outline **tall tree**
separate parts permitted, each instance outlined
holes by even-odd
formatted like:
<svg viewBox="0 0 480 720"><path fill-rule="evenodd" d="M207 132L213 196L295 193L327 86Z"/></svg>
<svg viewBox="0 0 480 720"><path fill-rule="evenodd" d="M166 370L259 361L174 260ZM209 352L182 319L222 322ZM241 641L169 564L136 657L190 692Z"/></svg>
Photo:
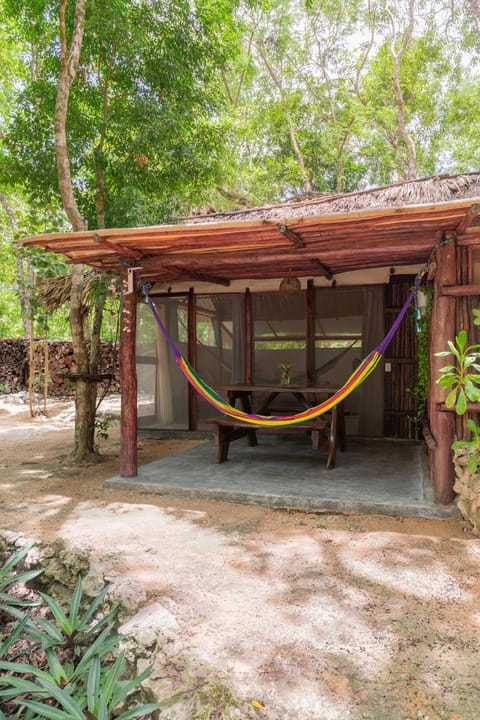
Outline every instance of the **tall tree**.
<svg viewBox="0 0 480 720"><path fill-rule="evenodd" d="M54 115L54 136L59 188L64 209L73 231L80 231L87 228L87 223L79 210L74 193L67 139L67 121L70 91L77 74L83 40L86 8L86 0L75 0L73 28L69 39L68 35L66 15L70 0L61 0L59 11L60 65ZM94 451L95 416L96 410L96 386L93 376L98 368L100 333L96 332L88 338L86 331L88 327L85 321L87 310L84 301L83 265L74 265L71 277L70 306L70 322L77 375L75 399L75 422L74 445L72 456L75 461L82 461L88 458Z"/></svg>
<svg viewBox="0 0 480 720"><path fill-rule="evenodd" d="M35 4L3 0L18 31L35 40L35 55L38 72L22 85L15 113L6 131L6 143L15 142L18 152L5 154L8 177L27 186L33 198L53 199L60 190L63 205L72 229L159 222L207 195L208 188L218 184L223 146L217 108L222 99L217 74L235 39L229 0L213 4L208 0L199 0L194 7L185 0L118 0L114 1L62 0L57 13L54 0L44 0ZM83 269L75 266L71 279L71 324L77 364L77 411L74 458L80 461L93 453L95 408L95 384L88 381L95 373L103 294L98 295L94 315L89 325L83 297ZM217 21L225 22L225 36L217 32Z"/></svg>

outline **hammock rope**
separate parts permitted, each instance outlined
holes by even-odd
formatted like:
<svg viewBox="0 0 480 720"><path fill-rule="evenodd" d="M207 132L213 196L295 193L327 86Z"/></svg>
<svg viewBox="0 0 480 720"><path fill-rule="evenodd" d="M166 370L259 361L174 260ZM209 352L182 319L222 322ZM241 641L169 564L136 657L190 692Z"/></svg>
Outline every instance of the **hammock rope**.
<svg viewBox="0 0 480 720"><path fill-rule="evenodd" d="M191 386L211 405L220 412L248 424L267 427L277 427L297 425L313 420L326 413L349 396L376 368L406 314L410 305L415 297L418 288L426 271L426 266L417 274L415 283L398 315L387 334L374 350L369 353L350 376L340 389L323 402L304 411L294 415L281 416L277 415L271 416L258 415L253 413L249 414L229 404L212 388L203 381L190 364L181 354L175 345L159 315L149 293L150 285L141 283L145 299L181 371Z"/></svg>

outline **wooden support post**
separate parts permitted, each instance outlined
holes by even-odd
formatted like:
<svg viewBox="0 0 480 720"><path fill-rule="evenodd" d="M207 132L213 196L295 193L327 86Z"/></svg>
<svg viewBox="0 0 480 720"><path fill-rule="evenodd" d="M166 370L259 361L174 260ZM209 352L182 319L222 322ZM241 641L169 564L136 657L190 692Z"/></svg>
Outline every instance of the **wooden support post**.
<svg viewBox="0 0 480 720"><path fill-rule="evenodd" d="M306 317L306 344L305 369L306 385L314 385L316 381L315 364L316 366L315 357L315 288L312 280L308 279L307 285L305 305Z"/></svg>
<svg viewBox="0 0 480 720"><path fill-rule="evenodd" d="M252 296L248 287L245 291L244 305L245 303L245 365L244 382L248 385L252 384L253 380L253 355L254 351L253 330L252 305Z"/></svg>
<svg viewBox="0 0 480 720"><path fill-rule="evenodd" d="M447 349L447 342L455 337L455 297L442 295L442 286L456 284L456 244L453 240L436 250L436 269L434 281L434 293L431 324L430 353L431 380L429 402L429 416L431 432L437 447L428 447L430 471L435 502L446 505L452 502L454 496L453 489L454 480L453 453L451 447L454 437L454 421L453 414L439 411L437 404L444 400L444 390L436 382L439 376L439 370L445 362L444 358L435 357L435 353Z"/></svg>
<svg viewBox="0 0 480 720"><path fill-rule="evenodd" d="M195 370L197 366L196 323L196 306L194 289L190 287L188 297L188 313L187 317L188 337L188 361ZM188 388L188 424L189 430L196 430L197 426L197 393L189 383Z"/></svg>
<svg viewBox="0 0 480 720"><path fill-rule="evenodd" d="M136 322L137 295L136 288L137 283L134 273L125 268L122 272L121 283L121 297L120 340L119 355L121 395L121 436L120 459L120 476L125 477L135 477L137 473L137 380L135 356ZM129 293L129 271L130 273L130 287L133 281L133 290Z"/></svg>

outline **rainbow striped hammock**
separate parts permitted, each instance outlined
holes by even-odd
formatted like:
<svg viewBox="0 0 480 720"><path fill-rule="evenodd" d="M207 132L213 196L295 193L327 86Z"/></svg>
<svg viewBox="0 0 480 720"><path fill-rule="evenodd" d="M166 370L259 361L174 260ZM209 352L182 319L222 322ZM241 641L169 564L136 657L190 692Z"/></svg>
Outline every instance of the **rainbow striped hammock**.
<svg viewBox="0 0 480 720"><path fill-rule="evenodd" d="M295 415L281 416L266 416L247 413L230 405L212 388L203 381L189 363L181 354L175 346L158 314L154 304L148 293L145 291L145 297L158 325L175 357L177 364L191 386L208 402L217 410L233 418L255 426L276 427L295 425L310 421L326 413L352 393L370 374L376 368L404 317L415 295L424 273L418 275L414 286L388 333L375 349L368 354L347 380L342 387L326 400L321 403Z"/></svg>

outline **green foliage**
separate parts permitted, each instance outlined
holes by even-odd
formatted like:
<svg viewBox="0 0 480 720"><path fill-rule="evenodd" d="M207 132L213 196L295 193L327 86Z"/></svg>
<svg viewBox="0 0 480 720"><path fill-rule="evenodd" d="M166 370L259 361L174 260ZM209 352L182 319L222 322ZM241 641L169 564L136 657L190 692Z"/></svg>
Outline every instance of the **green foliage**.
<svg viewBox="0 0 480 720"><path fill-rule="evenodd" d="M457 415L463 416L467 409L467 402L480 402L480 375L476 374L480 371L480 344L468 345L468 336L465 330L461 330L455 338L455 344L449 340L448 345L450 350L435 354L440 357L454 356L454 363L445 366L440 369L441 374L436 382L449 391L445 403L447 408L454 408ZM452 449L466 449L470 456L467 465L468 472L475 473L480 462L480 428L472 419L468 419L466 425L471 434L470 440L462 439L455 441L452 445ZM480 308L472 311L475 325L480 325Z"/></svg>
<svg viewBox="0 0 480 720"><path fill-rule="evenodd" d="M222 101L217 74L235 42L231 3L227 0L217 3L201 0L193 5L176 0L172 2L120 0L114 3L103 0L88 5L78 77L72 88L69 104L68 144L75 189L80 209L91 227L98 227L98 203L102 203L106 227L157 223L179 213L183 203L195 201L217 182L225 149L217 110ZM31 42L32 26L42 28L37 50L42 59L39 76L24 84L17 98L16 112L8 125L7 139L18 146L16 152L7 154L5 170L12 182L25 184L32 196L51 202L57 195L56 164L51 140L58 62L58 43L47 41L56 31L56 10L51 2L52 15L30 2L6 3L7 11L26 42ZM223 23L224 32L218 33L219 21Z"/></svg>
<svg viewBox="0 0 480 720"><path fill-rule="evenodd" d="M0 640L0 718L5 718L1 708L16 706L15 717L33 720L49 719L54 720L114 720L128 720L156 711L162 706L158 703L140 704L132 700L151 671L150 667L132 679L125 679L126 667L123 653L117 653L118 637L113 629L114 610L102 617L98 615L108 590L108 586L82 611L82 581L78 579L67 612L48 594L41 594L44 607L50 611L51 619L45 618L45 612L40 612L33 618L23 617L13 596L5 597L13 585L28 582L39 574L41 570L12 574L12 570L23 558L30 548L24 548L9 559L0 570L0 609L19 619L5 640ZM40 666L29 662L22 662L13 656L13 647L18 641L22 647L21 653L43 659ZM22 603L23 608L43 603Z"/></svg>
<svg viewBox="0 0 480 720"><path fill-rule="evenodd" d="M415 397L416 407L415 414L411 419L418 423L425 415L426 411L426 404L430 386L431 371L430 370L430 335L431 321L432 291L422 288L422 292L426 293L427 297L427 302L424 313L419 321L419 312L417 304L415 304L414 311L414 318L417 323L417 349L416 353L417 365L416 383L414 387L406 389Z"/></svg>
<svg viewBox="0 0 480 720"><path fill-rule="evenodd" d="M69 651L74 657L102 631L110 628L116 613L116 609L99 619L95 620L95 614L100 607L109 589L108 585L100 592L85 611L81 613L82 597L82 578L79 576L73 593L68 613L64 612L61 606L50 596L40 593L44 603L50 610L55 622L41 618L37 618L39 629L31 630L32 636L45 649L51 647L59 647Z"/></svg>
<svg viewBox="0 0 480 720"><path fill-rule="evenodd" d="M470 456L467 465L467 469L469 473L475 473L477 470L480 463L480 427L471 419L467 419L467 428L470 432L472 436L470 440L461 440L455 441L452 445L452 449L466 449Z"/></svg>
<svg viewBox="0 0 480 720"><path fill-rule="evenodd" d="M468 402L480 402L480 374L480 345L467 345L468 337L465 330L461 330L455 338L455 343L448 341L449 350L436 353L439 357L453 356L455 364L449 364L439 369L441 374L436 383L449 390L445 401L446 407L450 409L454 408L458 415L465 414Z"/></svg>
<svg viewBox="0 0 480 720"><path fill-rule="evenodd" d="M30 550L32 546L25 546L9 558L0 569L0 613L5 613L17 617L23 618L23 613L17 609L31 607L38 604L23 600L12 595L9 591L16 585L26 583L39 575L43 570L33 570L22 572L15 571L16 566L23 560Z"/></svg>
<svg viewBox="0 0 480 720"><path fill-rule="evenodd" d="M393 51L398 51L408 25L404 1L328 0L199 0L195 2L148 0L99 0L88 3L80 65L70 96L67 136L75 196L90 228L156 224L186 215L192 208L212 203L219 209L279 200L304 194L306 176L314 192L351 191L373 184L385 184L405 176L407 148L399 130L398 105L393 86ZM60 204L52 132L59 62L58 5L51 0L0 0L2 24L0 31L0 191L11 200L17 227L12 229L0 211L0 335L21 335L23 331L17 292L29 283L18 276L17 259L30 263L37 277L65 272L52 264L54 255L36 251L20 254L11 246L14 238L67 227ZM423 0L415 5L415 27L400 62L399 77L406 128L415 145L417 176L448 170L477 170L480 160L478 151L480 42L473 3L453 4L445 0ZM47 316L37 304L33 310L41 330L51 337L66 337L67 312ZM67 2L68 32L72 27L74 4Z"/></svg>

